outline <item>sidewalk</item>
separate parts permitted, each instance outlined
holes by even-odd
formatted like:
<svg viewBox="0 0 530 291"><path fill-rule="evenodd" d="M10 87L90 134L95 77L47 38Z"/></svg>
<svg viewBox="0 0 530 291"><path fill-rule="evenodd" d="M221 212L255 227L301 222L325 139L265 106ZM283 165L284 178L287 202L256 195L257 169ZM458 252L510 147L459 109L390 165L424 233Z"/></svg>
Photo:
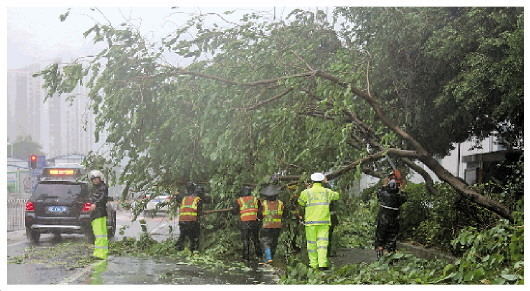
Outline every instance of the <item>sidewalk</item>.
<svg viewBox="0 0 530 291"><path fill-rule="evenodd" d="M6 236L7 238L7 246L8 246L13 243L17 242L26 241L26 233L25 228L24 230L8 231Z"/></svg>

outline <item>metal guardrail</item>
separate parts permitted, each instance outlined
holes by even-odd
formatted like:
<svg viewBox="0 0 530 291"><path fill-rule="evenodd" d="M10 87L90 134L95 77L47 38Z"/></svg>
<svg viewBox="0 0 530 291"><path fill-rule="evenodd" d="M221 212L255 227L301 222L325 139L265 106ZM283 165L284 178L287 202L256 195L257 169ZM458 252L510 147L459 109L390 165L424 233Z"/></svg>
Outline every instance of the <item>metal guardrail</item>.
<svg viewBox="0 0 530 291"><path fill-rule="evenodd" d="M25 205L28 199L7 199L7 231L21 230L25 228L24 218L25 212Z"/></svg>

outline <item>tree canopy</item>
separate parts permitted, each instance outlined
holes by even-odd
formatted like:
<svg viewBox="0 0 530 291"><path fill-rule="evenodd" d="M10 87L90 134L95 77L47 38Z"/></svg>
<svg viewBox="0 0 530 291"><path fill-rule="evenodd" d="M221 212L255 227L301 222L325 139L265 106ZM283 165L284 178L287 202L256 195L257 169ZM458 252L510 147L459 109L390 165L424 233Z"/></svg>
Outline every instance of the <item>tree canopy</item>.
<svg viewBox="0 0 530 291"><path fill-rule="evenodd" d="M42 146L32 140L31 136L18 136L15 141L10 144L8 144L8 148L7 152L13 157L23 160L29 160L29 157L34 154L37 155L42 155Z"/></svg>
<svg viewBox="0 0 530 291"><path fill-rule="evenodd" d="M106 46L98 55L66 64L55 64L42 71L50 97L56 93L69 93L79 84L89 87L98 129L108 131L107 142L113 146L110 156L112 163L129 160L120 181L136 188L160 185L170 188L184 180L208 181L218 196L233 192L246 183L257 184L268 181L275 174L286 183L305 179L310 172L324 171L342 187L347 187L361 172L381 177L388 167L377 162L389 155L421 174L429 185L433 179L412 161L419 160L466 198L506 218L511 218L509 208L474 190L440 166L434 156L446 154L453 145L475 136L479 139L496 133L510 145L522 147L523 122L523 8L401 8L337 7L331 15L321 10L309 11L295 9L286 18L277 18L267 13L254 12L246 14L236 21L227 19L232 12L197 14L157 43L149 43L132 24L95 24L84 35ZM190 59L189 65L179 66L173 60L177 57Z"/></svg>

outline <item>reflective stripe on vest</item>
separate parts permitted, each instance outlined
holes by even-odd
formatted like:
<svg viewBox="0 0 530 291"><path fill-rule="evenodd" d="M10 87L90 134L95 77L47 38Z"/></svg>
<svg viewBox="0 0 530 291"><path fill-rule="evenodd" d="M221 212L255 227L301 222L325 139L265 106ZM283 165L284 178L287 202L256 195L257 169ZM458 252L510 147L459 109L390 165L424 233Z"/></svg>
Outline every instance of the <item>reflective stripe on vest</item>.
<svg viewBox="0 0 530 291"><path fill-rule="evenodd" d="M197 196L185 196L182 201L181 204L179 214L179 221L197 221L197 218L198 204L201 199Z"/></svg>
<svg viewBox="0 0 530 291"><path fill-rule="evenodd" d="M307 203L305 206L305 225L327 225L331 224L329 205L330 205L329 192L331 192L327 189L322 187L312 188L305 190L307 194Z"/></svg>
<svg viewBox="0 0 530 291"><path fill-rule="evenodd" d="M263 210L263 228L281 228L282 217L283 213L283 202L278 200L274 201L263 200L262 204Z"/></svg>
<svg viewBox="0 0 530 291"><path fill-rule="evenodd" d="M252 196L244 196L237 199L240 209L240 217L241 221L256 221L257 219L258 207L258 199Z"/></svg>

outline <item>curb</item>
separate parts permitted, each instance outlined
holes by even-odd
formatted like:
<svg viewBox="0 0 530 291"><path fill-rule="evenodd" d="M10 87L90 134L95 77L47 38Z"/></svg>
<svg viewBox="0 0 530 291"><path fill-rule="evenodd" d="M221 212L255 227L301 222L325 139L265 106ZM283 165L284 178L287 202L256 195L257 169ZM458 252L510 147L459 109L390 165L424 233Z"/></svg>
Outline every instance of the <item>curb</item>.
<svg viewBox="0 0 530 291"><path fill-rule="evenodd" d="M64 279L60 282L56 284L60 285L68 285L74 282L83 276L84 276L90 272L97 266L108 260L108 257L107 260L99 260L92 263L88 265L72 275L67 278Z"/></svg>
<svg viewBox="0 0 530 291"><path fill-rule="evenodd" d="M445 260L449 262L455 262L458 258L442 252L438 250L434 249L429 249L422 247L410 244L409 243L397 242L397 246L401 251L410 253L418 257L423 258L429 260L437 260L441 259Z"/></svg>

